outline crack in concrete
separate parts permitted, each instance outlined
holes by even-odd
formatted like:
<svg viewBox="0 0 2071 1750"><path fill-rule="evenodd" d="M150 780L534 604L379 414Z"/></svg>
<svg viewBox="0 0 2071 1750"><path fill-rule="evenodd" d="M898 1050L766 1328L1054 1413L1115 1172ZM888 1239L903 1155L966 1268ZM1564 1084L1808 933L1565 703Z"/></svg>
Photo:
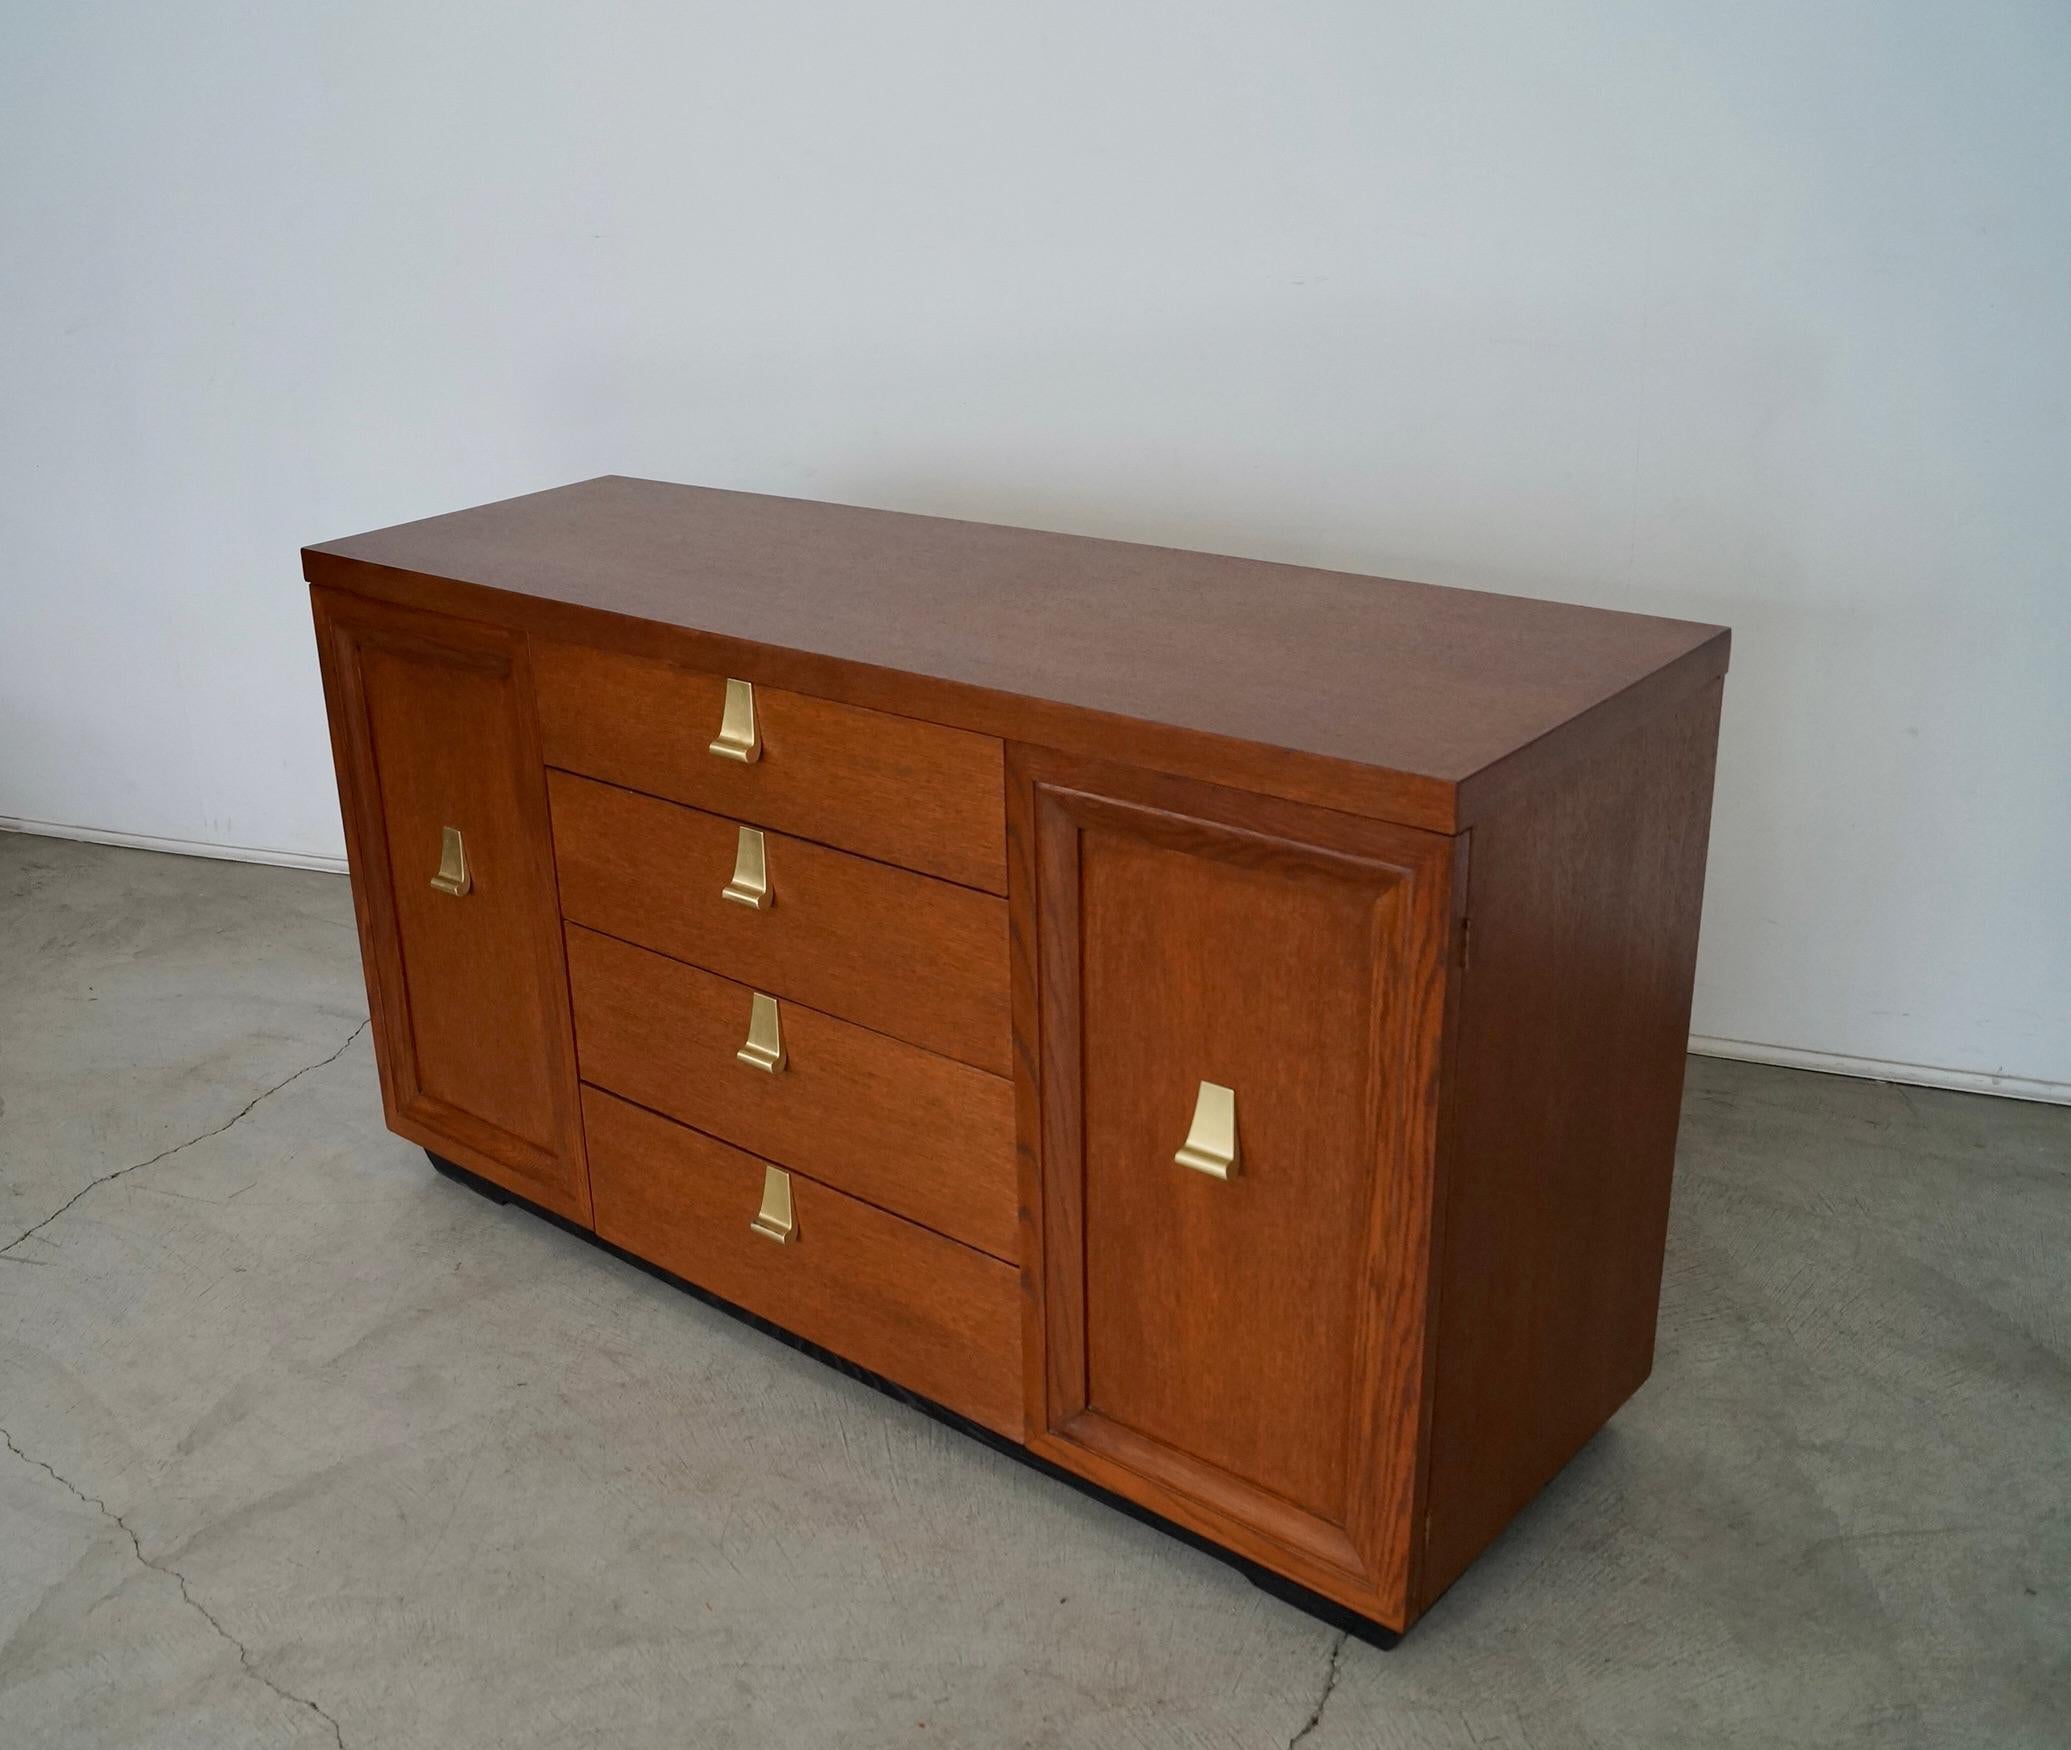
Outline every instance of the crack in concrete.
<svg viewBox="0 0 2071 1750"><path fill-rule="evenodd" d="M0 1428L0 1439L14 1456L46 1473L77 1500L93 1508L120 1529L127 1538L139 1564L174 1581L184 1602L194 1609L224 1642L236 1651L242 1670L285 1702L308 1709L329 1726L339 1750L345 1750L340 1723L314 1701L286 1690L255 1665L248 1648L193 1594L187 1577L179 1570L147 1556L134 1529L99 1497L88 1495L48 1463L24 1451L5 1428Z"/></svg>
<svg viewBox="0 0 2071 1750"><path fill-rule="evenodd" d="M112 1171L89 1182L58 1208L0 1248L0 1259L23 1264L42 1261L9 1257L15 1248L51 1224L98 1187L155 1165L202 1142L224 1134L267 1099L301 1077L335 1062L368 1028L371 1019L363 1019L343 1043L326 1057L301 1067L260 1093L224 1123L164 1150L150 1158Z"/></svg>
<svg viewBox="0 0 2071 1750"><path fill-rule="evenodd" d="M1329 1663L1322 1689L1314 1708L1304 1724L1288 1742L1288 1750L1292 1750L1317 1729L1341 1675L1342 1660L1349 1638L1349 1631L1340 1630L1332 1646Z"/></svg>

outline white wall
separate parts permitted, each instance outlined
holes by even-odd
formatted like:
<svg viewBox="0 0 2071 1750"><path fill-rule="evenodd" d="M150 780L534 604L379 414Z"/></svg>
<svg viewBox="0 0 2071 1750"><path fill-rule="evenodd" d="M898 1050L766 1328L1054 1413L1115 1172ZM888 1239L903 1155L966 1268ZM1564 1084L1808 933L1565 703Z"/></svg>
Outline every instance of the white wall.
<svg viewBox="0 0 2071 1750"><path fill-rule="evenodd" d="M2071 1085L2071 432L2071 12L2057 0L1304 4L942 4L169 6L82 1L12 9L0 77L0 816L323 857L341 847L295 549L302 543L610 470L1139 538L1725 621L1735 628L1696 1028L1757 1044Z"/></svg>

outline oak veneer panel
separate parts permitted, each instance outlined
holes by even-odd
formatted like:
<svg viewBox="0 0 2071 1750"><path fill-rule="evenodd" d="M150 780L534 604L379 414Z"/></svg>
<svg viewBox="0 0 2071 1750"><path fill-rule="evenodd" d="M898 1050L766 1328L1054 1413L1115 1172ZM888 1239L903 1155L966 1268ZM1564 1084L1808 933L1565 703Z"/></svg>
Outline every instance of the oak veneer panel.
<svg viewBox="0 0 2071 1750"><path fill-rule="evenodd" d="M1014 1161L1012 1086L1008 1081L797 1004L779 1004L788 1067L773 1074L739 1062L754 992L746 986L571 925L568 952L581 1075L591 1082L1007 1260L1018 1258L1018 1206Z"/></svg>
<svg viewBox="0 0 2071 1750"><path fill-rule="evenodd" d="M1446 1188L1421 1601L1433 1600L1645 1379L1651 1370L1700 917L1721 690L1713 685L1658 723L1475 830L1470 855L1471 955L1462 977L1443 1154Z"/></svg>
<svg viewBox="0 0 2071 1750"><path fill-rule="evenodd" d="M1474 819L1478 783L1505 794L1646 714L1671 693L1724 672L1729 638L1719 627L1236 558L611 476L304 549L309 580L493 619L558 639L627 651L840 701L1447 831Z"/></svg>
<svg viewBox="0 0 2071 1750"><path fill-rule="evenodd" d="M549 782L563 912L569 919L1002 1075L1011 1067L1005 901L956 885L771 832L764 839L771 905L760 911L723 899L721 892L734 870L741 823L566 774L554 773Z"/></svg>
<svg viewBox="0 0 2071 1750"><path fill-rule="evenodd" d="M1375 951L1399 935L1403 880L1391 872L1335 880L1289 860L1275 868L1086 825L1081 842L1082 1076L1086 1230L1087 1408L1162 1444L1191 1454L1337 1524L1345 1518L1347 1451L1340 1440L1287 1440L1286 1429L1342 1428L1350 1420L1353 1295L1363 1241L1359 1220L1377 1164L1356 1146L1366 1128L1375 986L1394 970ZM1241 1162L1227 1183L1176 1164L1202 1080L1234 1089Z"/></svg>
<svg viewBox="0 0 2071 1750"><path fill-rule="evenodd" d="M317 592L313 602L377 1054L389 1126L564 1216L587 1222L589 1211L539 754L530 708L523 641L507 631ZM460 898L433 890L445 826L460 828L474 885Z"/></svg>
<svg viewBox="0 0 2071 1750"><path fill-rule="evenodd" d="M583 1091L600 1237L1012 1439L1021 1437L1019 1284L1013 1268L794 1173L791 1180L795 1233L784 1245L750 1231L765 1181L762 1160L591 1088Z"/></svg>
<svg viewBox="0 0 2071 1750"><path fill-rule="evenodd" d="M570 645L542 642L533 652L546 757L553 765L1000 894L1004 892L1003 758L997 739L768 687L755 691L762 756L751 765L720 758L708 748L721 720L727 677Z"/></svg>
<svg viewBox="0 0 2071 1750"><path fill-rule="evenodd" d="M1033 788L1041 968L1039 1004L1046 1357L1040 1449L1107 1486L1116 1486L1225 1541L1232 1519L1264 1537L1282 1569L1369 1612L1400 1620L1411 1548L1440 1022L1450 927L1451 842L1128 774L1076 772L1044 755L1015 755ZM1203 1079L1235 1089L1240 1168L1223 1184L1176 1163Z"/></svg>

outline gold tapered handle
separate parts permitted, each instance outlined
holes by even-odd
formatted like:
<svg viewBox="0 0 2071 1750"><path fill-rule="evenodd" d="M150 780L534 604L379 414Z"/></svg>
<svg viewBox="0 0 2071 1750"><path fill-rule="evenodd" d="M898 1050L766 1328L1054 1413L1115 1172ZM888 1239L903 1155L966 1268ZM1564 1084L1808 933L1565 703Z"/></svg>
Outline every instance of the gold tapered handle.
<svg viewBox="0 0 2071 1750"><path fill-rule="evenodd" d="M745 1042L737 1051L737 1058L744 1063L773 1074L784 1070L788 1060L782 1040L780 1016L777 999L757 991L753 996L748 1034Z"/></svg>
<svg viewBox="0 0 2071 1750"><path fill-rule="evenodd" d="M731 879L722 890L722 898L758 910L766 910L773 903L768 879L764 833L754 827L740 826L738 836L736 860Z"/></svg>
<svg viewBox="0 0 2071 1750"><path fill-rule="evenodd" d="M709 745L709 751L716 756L742 763L756 763L762 755L752 682L729 678L726 684L721 727L718 735Z"/></svg>
<svg viewBox="0 0 2071 1750"><path fill-rule="evenodd" d="M449 825L442 828L441 857L438 870L429 883L436 890L456 897L464 897L472 890L473 882L460 829Z"/></svg>
<svg viewBox="0 0 2071 1750"><path fill-rule="evenodd" d="M760 1209L749 1225L751 1230L780 1244L788 1243L797 1235L790 1176L780 1168L766 1164Z"/></svg>
<svg viewBox="0 0 2071 1750"><path fill-rule="evenodd" d="M1179 1164L1221 1181L1228 1181L1238 1170L1239 1158L1233 1089L1203 1080L1199 1085L1193 1119L1185 1142L1174 1158Z"/></svg>

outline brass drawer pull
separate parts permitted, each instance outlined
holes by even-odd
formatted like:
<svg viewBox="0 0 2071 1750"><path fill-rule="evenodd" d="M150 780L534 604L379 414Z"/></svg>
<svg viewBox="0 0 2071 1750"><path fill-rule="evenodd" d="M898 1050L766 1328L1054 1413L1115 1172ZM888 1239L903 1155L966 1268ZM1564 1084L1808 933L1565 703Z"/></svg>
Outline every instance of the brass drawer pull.
<svg viewBox="0 0 2071 1750"><path fill-rule="evenodd" d="M1174 1158L1176 1163L1225 1182L1237 1173L1239 1162L1233 1089L1203 1080L1199 1085L1195 1110L1186 1141Z"/></svg>
<svg viewBox="0 0 2071 1750"><path fill-rule="evenodd" d="M709 745L709 751L716 756L746 764L757 762L762 755L752 682L729 678L726 685L721 727L718 735Z"/></svg>
<svg viewBox="0 0 2071 1750"><path fill-rule="evenodd" d="M789 1173L766 1163L760 1210L750 1223L751 1230L780 1244L788 1243L797 1235Z"/></svg>
<svg viewBox="0 0 2071 1750"><path fill-rule="evenodd" d="M471 891L473 883L460 828L445 826L442 830L441 858L437 873L431 879L430 884L435 890L457 897L464 897Z"/></svg>
<svg viewBox="0 0 2071 1750"><path fill-rule="evenodd" d="M722 898L760 911L767 909L772 902L767 873L764 833L754 827L740 826L738 836L736 861L731 879L722 890Z"/></svg>
<svg viewBox="0 0 2071 1750"><path fill-rule="evenodd" d="M781 1034L781 1023L777 999L757 991L752 998L751 1015L747 1039L735 1054L743 1063L767 1072L774 1073L784 1070L788 1061Z"/></svg>

